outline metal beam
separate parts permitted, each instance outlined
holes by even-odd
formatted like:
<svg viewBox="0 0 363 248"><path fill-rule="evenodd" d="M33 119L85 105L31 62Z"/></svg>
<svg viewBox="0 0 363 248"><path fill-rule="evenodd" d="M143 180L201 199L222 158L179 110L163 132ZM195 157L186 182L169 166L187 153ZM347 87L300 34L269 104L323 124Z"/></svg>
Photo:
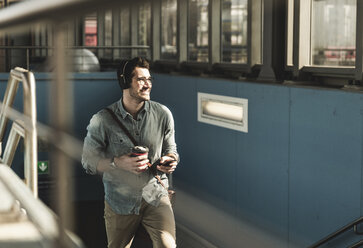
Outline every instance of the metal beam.
<svg viewBox="0 0 363 248"><path fill-rule="evenodd" d="M133 3L140 1L138 0L104 0L100 1L94 0L51 0L53 1L45 0L30 0L26 1L23 1L12 6L7 7L0 10L0 31L12 32L16 31L15 27L27 28L31 26L32 24L40 22L48 22L69 20L73 17L79 16L85 13L102 9L106 9L116 5L118 6L122 4Z"/></svg>
<svg viewBox="0 0 363 248"><path fill-rule="evenodd" d="M219 63L221 60L221 0L210 0L209 3L209 62L211 66L215 63Z"/></svg>
<svg viewBox="0 0 363 248"><path fill-rule="evenodd" d="M268 81L275 81L276 79L274 70L272 66L273 50L273 13L274 15L273 5L274 1L268 0L264 0L263 5L263 48L262 57L263 55L262 61L263 61L262 65L261 70L258 77L259 80Z"/></svg>

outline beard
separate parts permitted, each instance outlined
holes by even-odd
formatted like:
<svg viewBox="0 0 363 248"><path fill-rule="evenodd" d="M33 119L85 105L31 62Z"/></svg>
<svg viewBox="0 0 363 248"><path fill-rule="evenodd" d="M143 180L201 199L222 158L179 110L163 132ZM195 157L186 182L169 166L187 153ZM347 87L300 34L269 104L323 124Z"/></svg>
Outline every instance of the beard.
<svg viewBox="0 0 363 248"><path fill-rule="evenodd" d="M146 101L150 100L150 95L151 89L149 88L136 89L131 88L130 91L130 96L134 99L140 102Z"/></svg>

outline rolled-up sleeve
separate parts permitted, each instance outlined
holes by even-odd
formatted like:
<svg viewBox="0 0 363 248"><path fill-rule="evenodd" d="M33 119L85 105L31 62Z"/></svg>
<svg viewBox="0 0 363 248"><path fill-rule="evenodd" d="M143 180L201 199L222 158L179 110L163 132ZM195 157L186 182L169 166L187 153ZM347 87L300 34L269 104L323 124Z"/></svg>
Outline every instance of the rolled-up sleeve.
<svg viewBox="0 0 363 248"><path fill-rule="evenodd" d="M178 163L180 159L177 150L177 146L175 140L175 135L174 120L171 112L168 108L166 112L167 114L165 129L163 143L162 152L163 150L163 155L169 154L173 154L176 156Z"/></svg>
<svg viewBox="0 0 363 248"><path fill-rule="evenodd" d="M99 114L95 114L92 118L87 128L87 135L84 140L82 159L82 165L88 174L97 174L97 166L100 159L106 157L105 151L107 146L107 141L103 123L102 119Z"/></svg>

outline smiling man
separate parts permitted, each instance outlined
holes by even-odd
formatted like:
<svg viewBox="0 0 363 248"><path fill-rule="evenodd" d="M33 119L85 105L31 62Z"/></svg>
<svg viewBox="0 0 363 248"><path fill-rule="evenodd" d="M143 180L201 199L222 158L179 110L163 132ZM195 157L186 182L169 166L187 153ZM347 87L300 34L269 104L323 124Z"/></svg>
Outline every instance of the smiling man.
<svg viewBox="0 0 363 248"><path fill-rule="evenodd" d="M145 59L138 57L122 62L117 72L118 81L123 93L121 99L94 115L87 128L88 132L84 144L82 163L87 172L93 174L102 173L105 192L105 211L104 215L109 248L130 247L136 231L139 225L143 225L153 241L153 247L176 247L175 236L175 221L167 190L168 186L168 179L166 175L174 171L179 161L179 156L176 149L173 118L169 109L159 103L150 100L150 94L152 87L152 80L149 69L149 64ZM131 150L135 144L119 125L123 125L139 146L147 147L149 151L132 157ZM159 161L154 172L148 167L157 161Z"/></svg>

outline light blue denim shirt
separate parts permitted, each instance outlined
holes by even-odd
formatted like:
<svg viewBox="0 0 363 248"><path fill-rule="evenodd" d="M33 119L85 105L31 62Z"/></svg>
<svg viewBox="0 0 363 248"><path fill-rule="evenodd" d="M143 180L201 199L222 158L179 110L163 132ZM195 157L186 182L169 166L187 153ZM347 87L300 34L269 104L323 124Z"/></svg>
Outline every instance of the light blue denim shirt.
<svg viewBox="0 0 363 248"><path fill-rule="evenodd" d="M143 108L139 113L136 120L124 108L122 102L122 98L119 101L109 106L135 139L139 145L145 146L149 148L149 152L148 156L151 164L162 156L171 153L175 154L178 157L175 140L174 122L171 111L162 104L152 101L146 101ZM168 194L166 190L157 181L149 170L137 175L121 169L113 169L103 173L103 180L105 192L105 199L114 211L119 214L139 214L140 207L142 198L151 205L158 206L160 198ZM134 145L118 124L107 111L103 109L93 116L87 128L88 132L84 142L82 160L82 164L88 174L97 174L97 164L101 158L108 158L117 157L129 153ZM161 178L165 186L168 187L168 179L166 175L162 173Z"/></svg>

